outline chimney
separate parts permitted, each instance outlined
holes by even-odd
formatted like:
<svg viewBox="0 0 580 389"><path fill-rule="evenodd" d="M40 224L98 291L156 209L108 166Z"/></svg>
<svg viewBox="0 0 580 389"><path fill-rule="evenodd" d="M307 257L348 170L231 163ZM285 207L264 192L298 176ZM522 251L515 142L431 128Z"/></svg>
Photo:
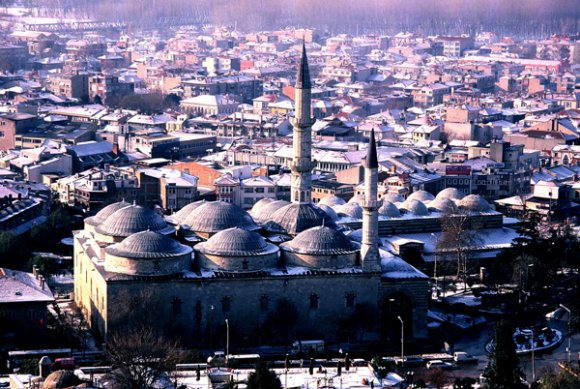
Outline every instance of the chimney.
<svg viewBox="0 0 580 389"><path fill-rule="evenodd" d="M32 271L33 269L33 274L36 280L38 280L39 277L38 268L36 265L34 265Z"/></svg>
<svg viewBox="0 0 580 389"><path fill-rule="evenodd" d="M39 278L40 286L42 290L45 290L45 280L44 276L40 275Z"/></svg>

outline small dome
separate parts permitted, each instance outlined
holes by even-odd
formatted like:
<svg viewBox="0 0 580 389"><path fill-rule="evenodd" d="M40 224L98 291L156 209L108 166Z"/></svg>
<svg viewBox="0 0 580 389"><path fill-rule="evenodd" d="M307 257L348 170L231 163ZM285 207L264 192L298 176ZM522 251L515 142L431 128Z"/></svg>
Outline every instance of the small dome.
<svg viewBox="0 0 580 389"><path fill-rule="evenodd" d="M348 203L341 206L337 208L337 214L340 216L345 216L357 219L362 219L363 215L363 210L361 206L357 203Z"/></svg>
<svg viewBox="0 0 580 389"><path fill-rule="evenodd" d="M251 209L250 213L259 212L262 208L268 204L273 203L271 202L275 201L274 199L267 197L265 198L263 198L256 202Z"/></svg>
<svg viewBox="0 0 580 389"><path fill-rule="evenodd" d="M482 197L479 195L473 194L465 197L458 202L459 207L467 210L473 212L487 212L491 210L489 203Z"/></svg>
<svg viewBox="0 0 580 389"><path fill-rule="evenodd" d="M347 202L343 199L335 195L330 195L332 196L323 197L318 204L319 206L322 205L333 207L337 205L342 205L346 203Z"/></svg>
<svg viewBox="0 0 580 389"><path fill-rule="evenodd" d="M405 201L405 200L401 195L393 193L388 193L381 198L385 201L387 201L393 203L401 203Z"/></svg>
<svg viewBox="0 0 580 389"><path fill-rule="evenodd" d="M132 204L123 201L117 202L106 206L93 216L85 219L85 223L90 224L88 225L96 226L102 223L111 215L118 210L126 207Z"/></svg>
<svg viewBox="0 0 580 389"><path fill-rule="evenodd" d="M363 204L365 200L365 196L362 194L358 194L349 199L348 202L350 204L352 203Z"/></svg>
<svg viewBox="0 0 580 389"><path fill-rule="evenodd" d="M168 234L174 232L174 228L166 224L162 217L150 209L137 205L130 205L114 212L102 223L95 228L97 232L104 235L116 237L127 237L138 232L149 230L164 234Z"/></svg>
<svg viewBox="0 0 580 389"><path fill-rule="evenodd" d="M456 188L450 187L445 189L444 189L437 194L436 198L437 200L442 199L459 200L463 198L464 197L463 193Z"/></svg>
<svg viewBox="0 0 580 389"><path fill-rule="evenodd" d="M295 235L307 229L324 224L331 227L335 226L334 221L321 209L310 203L290 203L276 211L271 217L271 221L265 225L266 229L273 232L284 232L291 235Z"/></svg>
<svg viewBox="0 0 580 389"><path fill-rule="evenodd" d="M261 235L255 232L249 231L239 228L230 228L219 232L214 235L205 242L199 243L195 248L196 250L206 254L222 256L240 256L238 257L257 255L262 255L275 252L278 250L277 246L267 242Z"/></svg>
<svg viewBox="0 0 580 389"><path fill-rule="evenodd" d="M171 238L153 231L143 231L129 236L120 243L114 244L105 248L105 252L120 257L138 259L152 259L167 258L177 256L185 255L192 252L192 249L188 246L183 245Z"/></svg>
<svg viewBox="0 0 580 389"><path fill-rule="evenodd" d="M428 209L433 211L445 213L452 213L457 211L457 207L454 201L448 198L436 198L435 200L431 201L428 205Z"/></svg>
<svg viewBox="0 0 580 389"><path fill-rule="evenodd" d="M358 247L348 238L341 232L326 226L318 226L306 230L298 234L293 240L281 244L282 250L290 251L301 254L314 255L336 255L353 253L358 251Z"/></svg>
<svg viewBox="0 0 580 389"><path fill-rule="evenodd" d="M333 221L337 221L339 218L339 217L335 211L334 209L327 205L323 204L318 204L318 207L324 211Z"/></svg>
<svg viewBox="0 0 580 389"><path fill-rule="evenodd" d="M284 200L276 200L262 206L257 210L252 209L251 215L257 223L263 224L271 219L273 214L279 209L291 203Z"/></svg>
<svg viewBox="0 0 580 389"><path fill-rule="evenodd" d="M425 204L420 201L413 199L407 199L400 207L401 209L405 209L406 211L418 216L424 216L429 214L429 212Z"/></svg>
<svg viewBox="0 0 580 389"><path fill-rule="evenodd" d="M223 230L234 227L239 227L248 230L255 230L260 228L254 222L250 215L243 209L233 204L221 201L207 202L190 213L183 223L190 226L191 231L207 233L216 233Z"/></svg>
<svg viewBox="0 0 580 389"><path fill-rule="evenodd" d="M379 215L380 215L388 217L400 217L400 213L398 208L392 203L388 201L384 201L380 208L378 210Z"/></svg>
<svg viewBox="0 0 580 389"><path fill-rule="evenodd" d="M192 212L199 207L205 203L205 200L200 200L202 201L198 201L188 204L175 213L176 214L171 215L171 218L178 224L182 224L184 221L189 215Z"/></svg>
<svg viewBox="0 0 580 389"><path fill-rule="evenodd" d="M68 370L58 370L49 374L43 383L42 386L43 389L57 389L74 387L82 383L82 382L72 371Z"/></svg>
<svg viewBox="0 0 580 389"><path fill-rule="evenodd" d="M407 200L417 200L422 202L429 201L433 200L435 198L432 194L428 192L423 190L419 190L414 192L408 196Z"/></svg>

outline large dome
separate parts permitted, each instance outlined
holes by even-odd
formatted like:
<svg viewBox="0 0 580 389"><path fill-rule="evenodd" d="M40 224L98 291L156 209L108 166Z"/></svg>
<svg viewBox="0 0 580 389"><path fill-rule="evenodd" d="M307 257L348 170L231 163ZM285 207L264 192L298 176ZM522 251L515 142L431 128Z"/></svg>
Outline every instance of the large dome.
<svg viewBox="0 0 580 389"><path fill-rule="evenodd" d="M357 203L348 203L341 206L337 207L336 211L339 216L345 216L357 219L362 219L363 215L363 210L361 206Z"/></svg>
<svg viewBox="0 0 580 389"><path fill-rule="evenodd" d="M381 198L384 200L393 203L401 203L405 201L405 200L401 195L393 193L387 193Z"/></svg>
<svg viewBox="0 0 580 389"><path fill-rule="evenodd" d="M467 210L473 212L487 212L491 210L489 203L482 197L479 195L473 194L465 197L458 202L459 207Z"/></svg>
<svg viewBox="0 0 580 389"><path fill-rule="evenodd" d="M400 209L404 209L408 212L412 213L417 216L425 216L429 214L429 212L425 204L420 201L413 199L407 199L402 205L401 203Z"/></svg>
<svg viewBox="0 0 580 389"><path fill-rule="evenodd" d="M167 224L162 217L150 209L137 205L129 205L114 212L102 223L96 227L96 231L100 234L115 237L127 237L138 232L149 230L165 234L170 234L176 230Z"/></svg>
<svg viewBox="0 0 580 389"><path fill-rule="evenodd" d="M456 188L451 187L449 188L444 189L437 194L436 198L437 200L442 199L459 200L463 198L464 197L463 193Z"/></svg>
<svg viewBox="0 0 580 389"><path fill-rule="evenodd" d="M248 230L255 230L260 228L254 222L250 215L243 209L233 204L220 201L215 201L211 202L207 202L193 211L185 218L184 223L190 226L191 231L212 234L233 227L239 227Z"/></svg>
<svg viewBox="0 0 580 389"><path fill-rule="evenodd" d="M422 202L429 201L433 200L435 198L432 194L428 192L423 190L419 190L414 192L408 196L407 200L417 200Z"/></svg>
<svg viewBox="0 0 580 389"><path fill-rule="evenodd" d="M102 223L111 215L118 210L126 207L132 204L124 201L120 201L106 206L93 216L85 219L85 223L94 226L96 226Z"/></svg>
<svg viewBox="0 0 580 389"><path fill-rule="evenodd" d="M349 205L350 204L352 203L363 204L365 200L365 196L362 194L357 194L348 200Z"/></svg>
<svg viewBox="0 0 580 389"><path fill-rule="evenodd" d="M430 202L427 209L432 210L437 212L448 213L453 213L457 211L457 207L454 201L449 198L436 198L436 199Z"/></svg>
<svg viewBox="0 0 580 389"><path fill-rule="evenodd" d="M280 244L283 250L291 251L297 253L311 255L336 255L353 253L358 251L358 247L348 238L341 232L326 226L318 226L306 230L298 234L293 240Z"/></svg>
<svg viewBox="0 0 580 389"><path fill-rule="evenodd" d="M184 255L192 252L192 248L181 244L171 238L153 231L143 231L129 236L120 243L114 244L105 248L106 253L121 257L137 259L153 259L166 258Z"/></svg>
<svg viewBox="0 0 580 389"><path fill-rule="evenodd" d="M325 198L321 199L318 205L324 205L332 207L339 205L342 205L346 203L345 200L335 195L330 195L332 196L323 197Z"/></svg>
<svg viewBox="0 0 580 389"><path fill-rule="evenodd" d="M340 218L339 217L336 212L333 208L327 205L318 203L318 207L321 209L334 221L336 221Z"/></svg>
<svg viewBox="0 0 580 389"><path fill-rule="evenodd" d="M383 203L381 206L378 210L379 215L385 216L388 217L400 217L400 212L398 208L392 203L388 201L383 201Z"/></svg>
<svg viewBox="0 0 580 389"><path fill-rule="evenodd" d="M252 209L251 215L257 223L263 224L270 220L273 214L279 209L289 204L289 202L284 200L275 200L261 206L256 210Z"/></svg>
<svg viewBox="0 0 580 389"><path fill-rule="evenodd" d="M335 224L330 216L321 209L310 203L291 203L277 210L271 217L271 221L266 224L266 229L273 232L284 232L291 235L295 235L303 231L313 227L320 226L324 224L335 228Z"/></svg>
<svg viewBox="0 0 580 389"><path fill-rule="evenodd" d="M224 256L237 256L241 257L246 256L260 255L275 252L279 249L274 245L269 243L258 233L234 227L219 232L214 235L205 242L197 244L195 249L205 254Z"/></svg>
<svg viewBox="0 0 580 389"><path fill-rule="evenodd" d="M250 213L259 212L262 208L268 204L273 203L271 202L276 201L272 198L266 197L267 198L263 198L256 202L251 209Z"/></svg>
<svg viewBox="0 0 580 389"><path fill-rule="evenodd" d="M184 224L185 219L189 216L189 214L199 207L205 203L205 200L200 200L202 201L198 201L191 203L188 204L175 213L176 214L171 215L171 219L172 219L178 224Z"/></svg>

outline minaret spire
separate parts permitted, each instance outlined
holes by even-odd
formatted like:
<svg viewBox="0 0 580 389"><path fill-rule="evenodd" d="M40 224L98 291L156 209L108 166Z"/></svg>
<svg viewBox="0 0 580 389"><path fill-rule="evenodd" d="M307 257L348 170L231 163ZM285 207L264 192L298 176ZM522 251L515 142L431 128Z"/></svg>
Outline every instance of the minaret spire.
<svg viewBox="0 0 580 389"><path fill-rule="evenodd" d="M374 129L372 129L370 139L367 155L363 162L365 169L364 175L365 199L362 206L363 210L363 228L361 252L361 257L363 270L371 272L379 272L381 269L380 260L380 256L378 248L378 209L380 205L378 198L378 160Z"/></svg>
<svg viewBox="0 0 580 389"><path fill-rule="evenodd" d="M305 44L303 40L302 49L302 53L296 79L295 90L295 112L294 117L291 121L293 128L293 160L290 167L292 171L291 196L292 203L311 203L311 178L313 165L311 157L312 137L312 132L311 127L314 121L311 115L311 82Z"/></svg>

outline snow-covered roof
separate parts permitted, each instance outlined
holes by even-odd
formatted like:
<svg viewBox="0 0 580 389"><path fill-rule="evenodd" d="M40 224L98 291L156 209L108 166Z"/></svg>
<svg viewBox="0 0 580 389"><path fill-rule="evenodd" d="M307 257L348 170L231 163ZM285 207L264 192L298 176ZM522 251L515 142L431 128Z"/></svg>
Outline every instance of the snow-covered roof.
<svg viewBox="0 0 580 389"><path fill-rule="evenodd" d="M49 302L54 301L53 295L45 281L43 288L38 280L36 280L33 274L4 268L0 268L0 303L36 302Z"/></svg>

